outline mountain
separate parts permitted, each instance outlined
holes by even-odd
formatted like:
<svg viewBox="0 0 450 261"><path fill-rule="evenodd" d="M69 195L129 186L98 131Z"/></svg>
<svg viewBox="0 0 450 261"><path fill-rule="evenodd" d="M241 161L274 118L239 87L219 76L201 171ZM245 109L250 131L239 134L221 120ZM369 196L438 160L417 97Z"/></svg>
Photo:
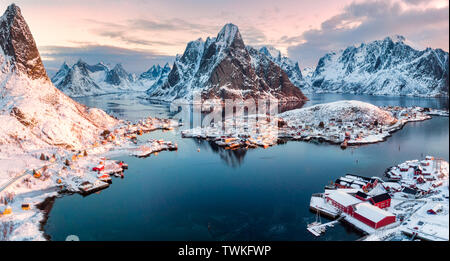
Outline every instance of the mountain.
<svg viewBox="0 0 450 261"><path fill-rule="evenodd" d="M303 73L302 71L303 78L307 84L308 86L309 84L310 89L311 89L311 80L315 70L311 67L306 67L304 68L303 69ZM309 90L311 91L313 90L311 90Z"/></svg>
<svg viewBox="0 0 450 261"><path fill-rule="evenodd" d="M439 49L428 48L422 51L416 50L405 43L405 38L401 36L387 37L383 40L374 41L357 47L351 46L338 52L328 53L320 59L311 78L312 86L315 92L325 92L380 95L400 95L433 97L438 96L448 96L449 76L449 53Z"/></svg>
<svg viewBox="0 0 450 261"><path fill-rule="evenodd" d="M159 65L154 65L147 71L143 73L139 76L139 81L141 81L144 86L150 86L151 89L154 85L158 85L162 84L167 77L171 69L169 64L167 63L162 67L158 64Z"/></svg>
<svg viewBox="0 0 450 261"><path fill-rule="evenodd" d="M99 63L94 65L90 65L80 59L77 63L70 67L64 62L60 69L51 79L57 88L72 97L78 97L102 94L135 91L144 91L150 87L158 79L151 80L152 69L144 73L138 78L133 74L128 73L121 64L115 65L112 69L103 63ZM162 72L162 68L159 73L153 72L157 75L161 76Z"/></svg>
<svg viewBox="0 0 450 261"><path fill-rule="evenodd" d="M281 52L277 49L271 46L263 46L258 50L265 55L273 62L279 66L285 71L288 76L290 81L296 86L301 89L304 93L310 93L310 87L304 79L300 68L297 61L295 62L287 57L281 55Z"/></svg>
<svg viewBox="0 0 450 261"><path fill-rule="evenodd" d="M14 151L28 151L56 146L75 149L81 148L94 141L104 129L111 127L118 122L101 110L84 106L79 104L68 97L56 88L49 79L32 35L19 7L12 3L0 18L0 123L0 153L14 153ZM62 68L67 70L67 65Z"/></svg>
<svg viewBox="0 0 450 261"><path fill-rule="evenodd" d="M221 30L216 37L208 38L204 41L199 39L188 43L183 55L178 55L166 80L150 89L148 93L152 99L171 101L177 99L192 100L195 92L201 93L202 99L264 98L273 97L283 101L293 101L298 102L307 100L303 94L289 79L287 74L280 67L258 51L251 48L246 47L237 26L227 23Z"/></svg>

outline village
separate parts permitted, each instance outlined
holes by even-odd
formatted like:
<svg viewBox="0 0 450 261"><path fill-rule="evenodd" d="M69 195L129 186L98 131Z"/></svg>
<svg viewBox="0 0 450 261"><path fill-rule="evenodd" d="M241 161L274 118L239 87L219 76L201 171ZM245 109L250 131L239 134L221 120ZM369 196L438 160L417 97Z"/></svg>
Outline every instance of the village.
<svg viewBox="0 0 450 261"><path fill-rule="evenodd" d="M177 150L177 144L170 141L149 139L147 140L138 138L144 134L156 130L172 130L180 124L176 121L149 117L136 123L122 121L113 129L104 131L98 136L98 140L88 145L85 149L76 151L59 148L48 150L36 151L26 156L28 162L32 162L29 167L17 173L11 171L6 179L0 180L0 219L2 226L0 228L3 240L37 240L42 239L40 230L40 222L43 218L44 213L39 209L39 204L47 198L62 193L78 193L85 196L109 187L113 178L124 178L124 171L128 168L128 164L122 161L108 159L108 155L130 155L138 157L146 157L164 150Z"/></svg>
<svg viewBox="0 0 450 261"><path fill-rule="evenodd" d="M182 136L188 138L207 139L226 149L245 149L261 147L265 148L291 140L314 142L327 142L338 145L343 149L351 146L382 142L409 122L422 121L431 119L431 115L448 117L448 112L417 107L410 107L406 108L397 106L379 107L367 103L356 101L341 101L317 105L285 112L273 117L269 117L265 115L251 115L234 118L228 118L223 121L215 122L208 125L182 131Z"/></svg>
<svg viewBox="0 0 450 261"><path fill-rule="evenodd" d="M320 236L325 233L327 228L332 226L339 221L345 222L367 235L361 240L382 241L400 240L405 241L416 240L449 241L449 189L448 176L449 166L447 161L427 155L424 159L408 161L387 169L384 180L378 177L367 177L349 174L339 178L325 186L325 192L311 195L310 208L316 215L316 220L307 225L307 230L315 236ZM322 224L320 217L322 215L334 220L330 222Z"/></svg>
<svg viewBox="0 0 450 261"><path fill-rule="evenodd" d="M114 178L123 178L128 167L127 163L110 159L111 156L128 155L139 157L146 157L164 150L178 150L178 144L160 139L146 139L144 134L156 130L171 130L183 124L178 121L150 117L135 123L121 121L111 129L103 130L95 141L78 150L72 150L59 147L50 149L36 150L25 155L27 166L17 165L17 171L11 171L0 180L0 216L4 240L44 240L40 225L46 213L41 210L40 204L46 199L62 193L78 193L85 196L109 187ZM314 142L323 141L340 145L344 149L349 146L382 141L408 122L426 120L432 115L447 116L444 112L428 110L417 107L410 108L394 107L380 108L369 104L353 101L344 101L335 103L323 104L284 113L270 119L265 115L249 115L246 121L228 119L203 128L197 128L181 131L182 137L213 140L219 146L229 150L254 148L261 147L265 148L291 140L298 140ZM384 201L396 189L402 188L403 195L418 188L424 189L435 174L427 175L429 168L437 166L434 159L427 159L428 165L416 164L414 169L420 169L426 174L407 176L393 168L389 173L389 182L376 178L371 179L350 175L343 177L324 193L311 197L311 207L323 214L337 219L329 224L314 223L307 229L316 235L322 234L326 228L341 220L350 221L371 236L380 228L399 227L398 223L401 217L407 215L414 220L420 219L420 207L425 206L440 213L448 213L448 182L444 181L439 185L433 183L432 187L447 188L447 204L442 203L442 208L422 203L423 199L414 201L415 215L410 215L410 205L395 196L390 197L385 209L377 208L376 214L379 219L373 227L357 219L374 210L370 202ZM424 233L432 233L428 230L438 229L433 224L443 223L423 223L419 238L425 238ZM402 225L403 230L414 235L418 233L417 229ZM418 187L401 185L409 180ZM380 184L390 184L390 187L381 189ZM257 117L268 120L256 121ZM371 199L367 202L362 202L364 198ZM322 115L317 113L322 111L327 113Z"/></svg>

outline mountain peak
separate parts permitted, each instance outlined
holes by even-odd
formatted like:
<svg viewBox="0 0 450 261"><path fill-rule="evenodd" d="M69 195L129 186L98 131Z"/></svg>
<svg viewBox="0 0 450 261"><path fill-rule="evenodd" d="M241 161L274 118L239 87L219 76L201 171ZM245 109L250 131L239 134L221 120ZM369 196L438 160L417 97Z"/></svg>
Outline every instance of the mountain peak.
<svg viewBox="0 0 450 261"><path fill-rule="evenodd" d="M404 36L400 35L391 35L393 36L388 36L383 40L386 41L391 41L395 43L403 43L407 40L406 39Z"/></svg>
<svg viewBox="0 0 450 261"><path fill-rule="evenodd" d="M21 11L19 7L14 3L13 3L11 4L7 7L7 8L5 13L14 15L19 14L17 13L21 14Z"/></svg>
<svg viewBox="0 0 450 261"><path fill-rule="evenodd" d="M82 65L87 65L87 63L83 60L80 58L79 58L76 63L75 65L79 66Z"/></svg>
<svg viewBox="0 0 450 261"><path fill-rule="evenodd" d="M227 23L220 31L215 38L207 38L205 42L189 42L181 58L177 57L167 78L163 81L159 81L146 91L153 97L164 100L187 99L193 99L195 93L200 91L202 99L254 99L274 97L283 101L304 102L306 98L301 91L290 80L286 72L278 65L254 48L246 47L236 24Z"/></svg>
<svg viewBox="0 0 450 261"><path fill-rule="evenodd" d="M68 70L69 68L69 67L66 61L64 61L60 68L60 70Z"/></svg>
<svg viewBox="0 0 450 261"><path fill-rule="evenodd" d="M269 56L273 58L277 58L281 57L281 52L279 50L272 46L262 46L259 51L266 55L267 56Z"/></svg>
<svg viewBox="0 0 450 261"><path fill-rule="evenodd" d="M124 69L121 63L117 63L113 69L114 70L124 70Z"/></svg>
<svg viewBox="0 0 450 261"><path fill-rule="evenodd" d="M231 23L227 23L229 24L224 25L220 32L218 34L216 38L216 43L220 45L221 44L228 46L232 45L236 40L238 40L242 41L242 38L240 34L239 30L237 26Z"/></svg>
<svg viewBox="0 0 450 261"><path fill-rule="evenodd" d="M48 80L48 77L42 62L40 55L33 37L27 24L21 13L20 8L14 4L11 4L0 18L0 47L2 48L5 55L10 57L13 68L15 70L19 73L24 74L33 79L43 78Z"/></svg>

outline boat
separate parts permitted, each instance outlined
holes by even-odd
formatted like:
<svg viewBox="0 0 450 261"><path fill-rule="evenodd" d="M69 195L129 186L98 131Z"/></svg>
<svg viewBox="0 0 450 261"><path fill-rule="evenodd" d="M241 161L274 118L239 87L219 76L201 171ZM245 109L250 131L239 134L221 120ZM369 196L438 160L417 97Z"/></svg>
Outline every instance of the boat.
<svg viewBox="0 0 450 261"><path fill-rule="evenodd" d="M319 211L317 209L316 216L316 220L313 222L307 225L307 230L316 236L319 236L325 232L326 228L325 226L322 226L320 215Z"/></svg>

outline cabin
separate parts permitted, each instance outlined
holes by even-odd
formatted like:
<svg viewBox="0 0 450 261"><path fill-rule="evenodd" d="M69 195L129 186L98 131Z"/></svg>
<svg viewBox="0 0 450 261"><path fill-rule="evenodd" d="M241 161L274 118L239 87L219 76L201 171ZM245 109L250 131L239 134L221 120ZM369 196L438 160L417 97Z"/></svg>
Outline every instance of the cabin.
<svg viewBox="0 0 450 261"><path fill-rule="evenodd" d="M345 213L352 215L353 211L353 205L357 204L362 202L362 201L352 196L347 193L337 190L335 191L330 191L330 193L326 195L325 196L326 201L339 210Z"/></svg>
<svg viewBox="0 0 450 261"><path fill-rule="evenodd" d="M105 166L103 165L99 165L95 167L94 166L92 170L95 171L99 172L104 170Z"/></svg>
<svg viewBox="0 0 450 261"><path fill-rule="evenodd" d="M0 214L5 215L11 214L12 213L12 209L11 206L1 206L0 209Z"/></svg>
<svg viewBox="0 0 450 261"><path fill-rule="evenodd" d="M426 160L422 160L424 161L421 161L421 166L429 166L430 164L430 162Z"/></svg>
<svg viewBox="0 0 450 261"><path fill-rule="evenodd" d="M406 197L411 198L415 198L419 196L419 192L416 190L411 188L405 187L404 187L402 191L402 193L404 193Z"/></svg>
<svg viewBox="0 0 450 261"><path fill-rule="evenodd" d="M382 193L384 194L377 195L373 197L371 197L368 201L373 205L382 209L390 207L391 203L391 198L389 194L387 193Z"/></svg>
<svg viewBox="0 0 450 261"><path fill-rule="evenodd" d="M42 176L40 172L36 170L33 170L33 176L36 178L40 178Z"/></svg>
<svg viewBox="0 0 450 261"><path fill-rule="evenodd" d="M363 201L367 201L369 197L367 194L361 191L358 191L354 196L360 200Z"/></svg>
<svg viewBox="0 0 450 261"><path fill-rule="evenodd" d="M400 192L402 190L402 186L399 183L395 182L385 182L382 184L384 188L386 191L395 192Z"/></svg>
<svg viewBox="0 0 450 261"><path fill-rule="evenodd" d="M421 176L423 175L419 176L416 180L418 184L422 184L426 182L423 176Z"/></svg>
<svg viewBox="0 0 450 261"><path fill-rule="evenodd" d="M423 170L422 166L418 165L416 166L414 166L414 175L422 175L423 171Z"/></svg>
<svg viewBox="0 0 450 261"><path fill-rule="evenodd" d="M25 203L21 204L22 211L23 210L29 210L30 208L30 204L26 203Z"/></svg>
<svg viewBox="0 0 450 261"><path fill-rule="evenodd" d="M427 214L435 215L441 212L442 212L442 208L443 208L441 204L437 204L435 205L431 208L432 209L427 210Z"/></svg>
<svg viewBox="0 0 450 261"><path fill-rule="evenodd" d="M406 164L401 164L400 166L399 164L400 171L403 172L407 172L409 170L409 166Z"/></svg>
<svg viewBox="0 0 450 261"><path fill-rule="evenodd" d="M375 229L378 229L393 223L396 221L395 215L379 208L372 205L366 202L355 205L353 217L363 223Z"/></svg>

